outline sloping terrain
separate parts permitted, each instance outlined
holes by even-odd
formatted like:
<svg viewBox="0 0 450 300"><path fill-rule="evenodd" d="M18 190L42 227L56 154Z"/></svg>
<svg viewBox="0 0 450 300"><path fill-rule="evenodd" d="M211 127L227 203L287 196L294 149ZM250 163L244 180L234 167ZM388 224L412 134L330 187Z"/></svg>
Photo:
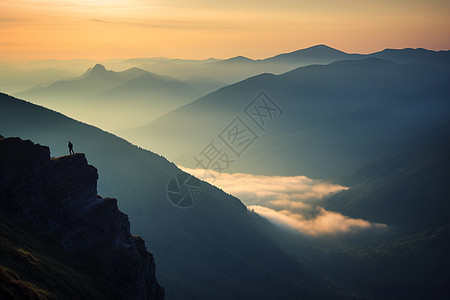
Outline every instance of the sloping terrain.
<svg viewBox="0 0 450 300"><path fill-rule="evenodd" d="M21 136L51 146L53 157L67 153L66 147L68 138L73 142L75 152L84 152L99 171L99 195L118 197L118 206L130 217L133 233L140 235L149 242L147 246L154 255L158 267L157 276L166 293L168 299L272 299L276 297L291 299L318 297L326 298L334 295L333 286L324 286L320 275L305 262L301 263L293 259L282 250L264 233L260 217L249 212L239 200L208 184L202 182L202 196L197 205L188 209L179 209L168 201L166 188L170 179L181 171L176 166L160 156L132 145L125 141L92 126L86 125L44 108L2 94L0 98L0 129L5 136Z"/></svg>
<svg viewBox="0 0 450 300"><path fill-rule="evenodd" d="M146 251L145 243L140 237L131 236L128 217L117 209L117 200L109 198L102 198L97 195L97 170L88 164L83 153L51 159L48 147L37 145L19 138L0 138L0 197L2 240L1 252L2 295L17 298L23 297L48 299L95 299L99 298L157 300L164 300L164 290L159 286L155 276L155 266L152 255Z"/></svg>
<svg viewBox="0 0 450 300"><path fill-rule="evenodd" d="M446 67L417 64L397 64L379 59L341 61L326 65L316 65L303 67L281 75L262 74L221 89L174 111L142 127L121 132L123 136L137 144L163 154L177 163L192 168L199 167L195 158L210 141L216 141L217 146L229 153L230 159L240 163L230 164L226 172L247 172L255 174L280 175L305 175L311 178L341 180L362 166L377 153L389 152L389 144L404 136L421 130L434 123L449 117L450 75ZM235 155L218 136L228 127L237 116L246 124L257 138L240 156ZM262 101L269 103L266 108Z"/></svg>

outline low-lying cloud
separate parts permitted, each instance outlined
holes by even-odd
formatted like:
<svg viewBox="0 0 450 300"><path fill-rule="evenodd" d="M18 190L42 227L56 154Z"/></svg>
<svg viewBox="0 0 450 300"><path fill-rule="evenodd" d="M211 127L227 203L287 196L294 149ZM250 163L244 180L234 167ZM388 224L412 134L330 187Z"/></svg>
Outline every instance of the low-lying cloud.
<svg viewBox="0 0 450 300"><path fill-rule="evenodd" d="M181 168L185 171L224 190L242 200L247 207L277 225L294 229L303 234L315 236L350 232L385 227L383 224L376 224L360 219L354 219L335 212L328 211L320 206L321 200L335 193L348 189L347 187L318 180L314 180L304 176L268 176L239 173L232 174L215 172L210 170Z"/></svg>
<svg viewBox="0 0 450 300"><path fill-rule="evenodd" d="M311 202L315 202L334 193L347 189L346 187L317 180L311 179L305 176L268 176L239 173L230 174L226 173L220 173L209 170L206 172L202 169L197 169L181 168L185 171L222 189L226 192L234 195L238 197L247 205L257 204L277 208L307 208Z"/></svg>
<svg viewBox="0 0 450 300"><path fill-rule="evenodd" d="M260 215L265 217L277 225L286 226L295 229L304 234L316 236L319 235L327 235L339 233L354 232L366 229L377 228L383 228L387 226L383 224L376 224L360 219L355 219L347 217L339 213L328 211L321 207L317 207L318 214L314 218L306 219L304 215L298 213L294 213L286 210L278 211L265 207L257 205L247 207Z"/></svg>

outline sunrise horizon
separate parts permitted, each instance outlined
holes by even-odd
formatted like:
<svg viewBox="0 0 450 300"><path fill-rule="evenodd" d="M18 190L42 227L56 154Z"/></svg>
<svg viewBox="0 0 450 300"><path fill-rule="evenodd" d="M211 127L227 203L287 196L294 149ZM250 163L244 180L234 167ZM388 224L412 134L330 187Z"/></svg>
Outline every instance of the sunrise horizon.
<svg viewBox="0 0 450 300"><path fill-rule="evenodd" d="M450 230L450 0L384 0L372 1L348 0L0 0L0 275L0 299L238 300L320 300L383 299L433 300L450 299L449 270Z"/></svg>
<svg viewBox="0 0 450 300"><path fill-rule="evenodd" d="M435 49L417 46L417 47L410 46L400 47L385 47L372 51L353 51L343 50L325 43L318 43L310 46L300 47L289 50L281 50L265 56L255 57L248 55L244 55L240 52L221 57L217 56L191 57L180 57L159 55L141 56L133 56L111 57L99 58L86 56L86 57L65 57L58 58L48 57L29 59L24 58L20 59L10 60L0 59L0 63L24 63L42 61L62 61L85 60L89 60L99 62L99 63L116 60L141 59L159 59L195 61L220 60L225 60L241 56L254 60L263 60L277 55L290 53L311 48L318 46L325 46L349 54L361 54L365 55L380 52L386 50L402 50L409 49L418 50L422 49L437 52L443 52L450 51L450 48Z"/></svg>
<svg viewBox="0 0 450 300"><path fill-rule="evenodd" d="M327 0L312 3L287 0L261 3L254 1L243 3L236 1L225 3L213 3L201 0L191 2L173 1L109 0L92 3L88 1L68 1L34 0L18 1L4 0L0 5L1 14L0 41L0 61L17 62L52 59L60 60L79 59L108 60L116 58L161 57L185 59L229 58L240 55L255 59L260 59L321 44L349 53L368 54L386 49L421 48L437 51L450 49L450 23L447 16L450 11L450 3L438 0L425 3L413 0L406 5L382 0L378 3L360 3L350 0L337 3Z"/></svg>

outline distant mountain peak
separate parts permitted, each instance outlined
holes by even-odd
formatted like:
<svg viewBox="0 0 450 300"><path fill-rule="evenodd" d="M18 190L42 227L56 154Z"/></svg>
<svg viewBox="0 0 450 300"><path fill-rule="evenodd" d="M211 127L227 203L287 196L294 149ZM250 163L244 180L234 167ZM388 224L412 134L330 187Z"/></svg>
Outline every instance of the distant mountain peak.
<svg viewBox="0 0 450 300"><path fill-rule="evenodd" d="M94 72L103 72L107 71L105 67L102 65L97 63L92 69L91 71Z"/></svg>
<svg viewBox="0 0 450 300"><path fill-rule="evenodd" d="M329 50L340 51L336 49L324 44L319 44L306 48L305 48L301 50L314 49L327 49Z"/></svg>
<svg viewBox="0 0 450 300"><path fill-rule="evenodd" d="M240 56L233 57L227 60L243 60L247 61L252 60L244 56L238 55Z"/></svg>
<svg viewBox="0 0 450 300"><path fill-rule="evenodd" d="M232 63L233 62L237 63L248 62L252 62L253 60L244 56L238 55L240 56L231 57L233 58L226 59L220 62L228 62Z"/></svg>
<svg viewBox="0 0 450 300"><path fill-rule="evenodd" d="M131 71L146 72L146 73L148 72L142 69L143 68L136 67L132 67L126 70L127 71Z"/></svg>
<svg viewBox="0 0 450 300"><path fill-rule="evenodd" d="M139 76L147 74L150 74L150 72L149 72L137 67L133 67L121 72L118 73L125 74L131 76Z"/></svg>
<svg viewBox="0 0 450 300"><path fill-rule="evenodd" d="M352 54L349 54L331 47L324 44L319 44L307 48L301 49L291 52L280 54L266 59L264 60L271 61L283 61L287 62L306 61L310 60L316 62L325 63L329 63L335 60L340 60L348 58Z"/></svg>
<svg viewBox="0 0 450 300"><path fill-rule="evenodd" d="M305 53L309 52L324 53L340 53L344 54L346 52L341 51L331 47L324 44L320 44L316 45L295 51L292 53L300 53L304 52Z"/></svg>
<svg viewBox="0 0 450 300"><path fill-rule="evenodd" d="M110 72L101 64L98 63L93 66L95 67L88 68L86 72L76 79L81 79L85 78L89 76L96 75L102 75L108 72Z"/></svg>

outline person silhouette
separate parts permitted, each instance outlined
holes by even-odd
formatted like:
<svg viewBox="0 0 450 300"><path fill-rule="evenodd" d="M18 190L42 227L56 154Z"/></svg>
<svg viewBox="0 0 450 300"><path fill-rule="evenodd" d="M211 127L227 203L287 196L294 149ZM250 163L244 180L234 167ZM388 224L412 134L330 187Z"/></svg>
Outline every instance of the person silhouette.
<svg viewBox="0 0 450 300"><path fill-rule="evenodd" d="M69 155L72 154L74 154L73 147L73 145L69 140L68 145L69 151Z"/></svg>

